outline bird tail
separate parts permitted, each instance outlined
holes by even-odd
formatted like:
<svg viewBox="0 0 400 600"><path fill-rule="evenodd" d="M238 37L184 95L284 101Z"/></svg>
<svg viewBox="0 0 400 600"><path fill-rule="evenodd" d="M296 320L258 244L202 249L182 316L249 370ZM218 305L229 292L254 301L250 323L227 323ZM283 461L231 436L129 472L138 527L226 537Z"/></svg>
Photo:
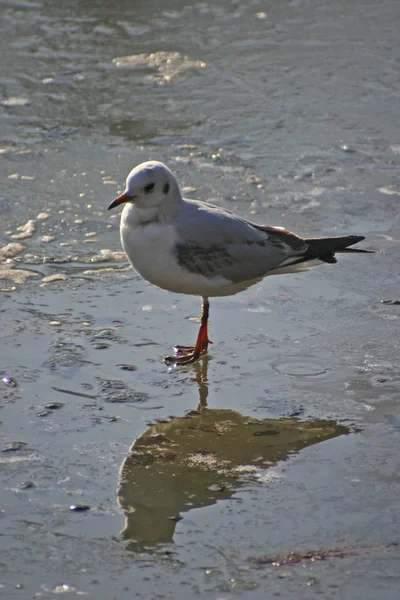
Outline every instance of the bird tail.
<svg viewBox="0 0 400 600"><path fill-rule="evenodd" d="M328 263L336 263L335 252L350 253L373 253L373 251L361 249L349 248L351 246L365 239L364 236L348 235L350 236L340 236L328 238L306 238L305 240L309 247L303 260L309 260L318 259Z"/></svg>

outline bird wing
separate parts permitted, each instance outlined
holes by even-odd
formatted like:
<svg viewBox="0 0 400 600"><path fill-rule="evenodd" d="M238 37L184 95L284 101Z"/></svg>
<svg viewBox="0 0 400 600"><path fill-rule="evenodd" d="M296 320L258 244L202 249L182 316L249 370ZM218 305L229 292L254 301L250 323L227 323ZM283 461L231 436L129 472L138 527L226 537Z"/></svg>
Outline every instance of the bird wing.
<svg viewBox="0 0 400 600"><path fill-rule="evenodd" d="M179 236L175 248L175 254L180 266L190 272L208 277L221 277L234 283L263 277L270 271L298 262L308 249L308 244L301 238L282 228L256 225L222 208L197 201L185 200L182 209L176 216L175 225Z"/></svg>

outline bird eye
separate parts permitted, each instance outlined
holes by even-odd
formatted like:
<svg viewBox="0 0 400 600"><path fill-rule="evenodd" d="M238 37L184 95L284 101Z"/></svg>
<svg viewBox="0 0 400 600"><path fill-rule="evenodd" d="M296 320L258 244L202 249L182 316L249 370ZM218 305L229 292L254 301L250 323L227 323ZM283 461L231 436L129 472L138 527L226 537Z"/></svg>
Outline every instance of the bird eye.
<svg viewBox="0 0 400 600"><path fill-rule="evenodd" d="M148 184L144 187L144 191L147 193L151 192L154 188L155 186L154 182L152 182Z"/></svg>

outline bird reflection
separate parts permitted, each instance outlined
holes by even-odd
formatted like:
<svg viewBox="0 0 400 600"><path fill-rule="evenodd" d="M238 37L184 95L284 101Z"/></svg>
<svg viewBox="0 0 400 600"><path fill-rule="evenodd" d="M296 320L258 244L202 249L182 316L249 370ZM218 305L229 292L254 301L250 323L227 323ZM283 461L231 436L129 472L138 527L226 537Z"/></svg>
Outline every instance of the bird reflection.
<svg viewBox="0 0 400 600"><path fill-rule="evenodd" d="M180 520L182 512L214 504L218 499L228 499L250 479L260 479L268 468L275 466L291 454L315 443L347 433L349 429L331 420L300 421L294 418L268 419L257 419L245 416L232 409L207 409L208 387L208 357L192 367L199 395L198 408L184 416L174 417L166 422L156 422L134 441L120 468L118 493L118 501L125 514L125 525L121 535L129 542L129 548L139 551L153 549L159 544L172 542L176 524Z"/></svg>
<svg viewBox="0 0 400 600"><path fill-rule="evenodd" d="M207 407L208 397L208 365L210 360L210 356L204 356L201 362L194 363L193 368L195 375L194 380L196 383L198 388L199 400L197 410L200 411Z"/></svg>

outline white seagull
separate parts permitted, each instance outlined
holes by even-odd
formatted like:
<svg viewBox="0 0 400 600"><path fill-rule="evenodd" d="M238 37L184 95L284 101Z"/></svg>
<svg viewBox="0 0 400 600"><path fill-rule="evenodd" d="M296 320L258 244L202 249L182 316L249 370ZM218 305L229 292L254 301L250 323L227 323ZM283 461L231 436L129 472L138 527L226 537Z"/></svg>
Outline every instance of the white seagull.
<svg viewBox="0 0 400 600"><path fill-rule="evenodd" d="M202 297L201 325L195 346L174 346L174 355L163 359L168 363L183 365L192 363L207 352L209 342L208 333L209 298L235 294L262 280L267 275L299 272L321 262L336 263L335 252L369 252L361 249L347 248L363 240L363 236L351 235L326 238L302 238L281 227L258 225L244 219L223 208L201 201L182 198L179 186L172 172L161 162L149 161L138 165L128 175L124 192L110 203L109 210L124 203L120 226L121 243L130 262L136 271L151 284L173 292L194 295Z"/></svg>

